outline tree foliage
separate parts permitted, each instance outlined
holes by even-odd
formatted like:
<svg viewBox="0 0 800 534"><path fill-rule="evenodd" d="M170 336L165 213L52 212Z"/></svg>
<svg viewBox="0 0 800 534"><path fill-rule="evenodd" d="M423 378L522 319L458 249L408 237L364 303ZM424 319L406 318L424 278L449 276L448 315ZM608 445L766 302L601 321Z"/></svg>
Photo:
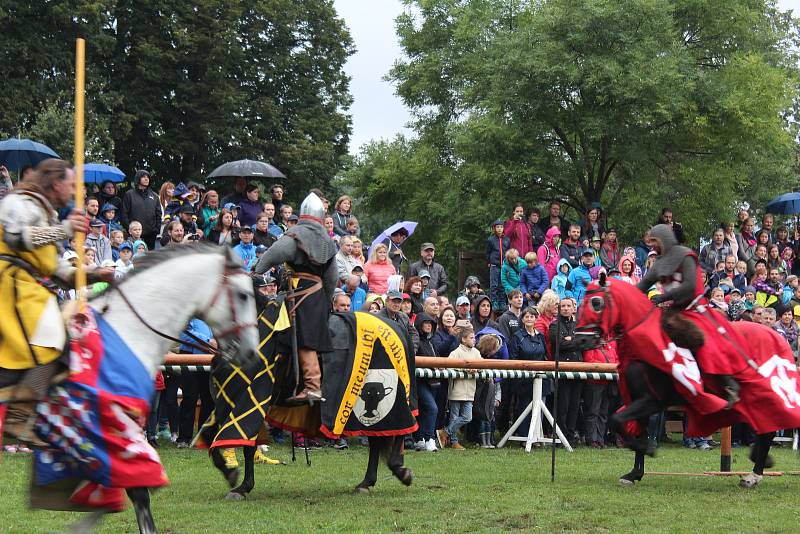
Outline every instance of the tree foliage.
<svg viewBox="0 0 800 534"><path fill-rule="evenodd" d="M396 63L390 75L404 101L414 112L417 138L367 146L348 176L364 203L372 209L404 211L423 220L430 215L434 234L442 241L477 240L495 217L504 216L514 200L537 205L556 198L572 208L576 220L591 202L602 201L607 214L629 240L641 232L666 204L673 208L694 239L712 224L733 216L734 206L744 198L756 206L790 186L796 150L797 66L795 20L777 10L772 0L552 0L537 2L478 0L406 0L409 10L397 19L397 29L406 57Z"/></svg>
<svg viewBox="0 0 800 534"><path fill-rule="evenodd" d="M296 190L327 185L342 165L350 133L348 78L342 68L353 49L351 37L329 0L226 0L89 0L56 2L0 0L0 20L4 27L4 38L0 42L0 56L6 65L4 90L0 102L5 112L0 119L0 132L30 132L63 148L71 148L71 140L63 137L71 107L74 67L74 39L79 35L87 38L87 73L88 147L96 147L96 155L113 160L129 173L136 168L150 168L162 179L183 180L200 178L224 161L243 158L267 160L285 172Z"/></svg>

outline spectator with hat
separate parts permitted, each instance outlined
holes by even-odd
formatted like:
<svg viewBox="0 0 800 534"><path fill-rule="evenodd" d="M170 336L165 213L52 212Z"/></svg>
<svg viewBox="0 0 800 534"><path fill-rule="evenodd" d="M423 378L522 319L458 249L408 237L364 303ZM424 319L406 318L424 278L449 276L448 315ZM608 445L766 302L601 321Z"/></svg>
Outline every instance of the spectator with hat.
<svg viewBox="0 0 800 534"><path fill-rule="evenodd" d="M408 276L419 276L423 270L429 272L430 278L426 296L435 296L446 293L448 286L448 282L447 275L443 266L434 261L435 251L435 247L433 243L427 242L422 244L420 251L421 259L410 266Z"/></svg>
<svg viewBox="0 0 800 534"><path fill-rule="evenodd" d="M244 191L246 196L239 203L239 219L242 227L255 225L263 208L259 198L260 193L257 184L250 183L246 185Z"/></svg>
<svg viewBox="0 0 800 534"><path fill-rule="evenodd" d="M132 259L133 255L133 247L131 243L125 242L119 246L119 258L115 264L115 279L124 277L134 267Z"/></svg>
<svg viewBox="0 0 800 534"><path fill-rule="evenodd" d="M242 265L245 270L249 272L258 260L256 252L256 247L253 242L254 233L251 227L247 226L243 226L239 233L240 243L233 248L234 252L238 254L242 261Z"/></svg>
<svg viewBox="0 0 800 534"><path fill-rule="evenodd" d="M593 278L591 274L590 270L594 265L594 253L592 249L588 248L581 253L581 262L578 267L573 269L567 277L566 289L571 292L579 307L581 303L587 287L591 282Z"/></svg>
<svg viewBox="0 0 800 534"><path fill-rule="evenodd" d="M126 192L122 200L122 210L120 214L120 221L125 227L133 220L139 221L142 225L142 238L150 250L155 247L156 238L161 228L162 211L158 195L150 187L150 175L148 171L140 170L135 175L133 188Z"/></svg>
<svg viewBox="0 0 800 534"><path fill-rule="evenodd" d="M471 318L471 303L469 298L464 295L457 297L455 306L456 318L458 320L464 320L469 321Z"/></svg>
<svg viewBox="0 0 800 534"><path fill-rule="evenodd" d="M286 224L287 228L288 229L298 224L299 221L299 217L295 214L290 214L286 220Z"/></svg>
<svg viewBox="0 0 800 534"><path fill-rule="evenodd" d="M493 306L495 310L502 310L505 305L505 297L500 280L500 274L505 253L510 248L510 241L508 237L504 235L504 222L500 219L496 219L492 224L492 234L486 239L486 258L489 269L489 293Z"/></svg>
<svg viewBox="0 0 800 534"><path fill-rule="evenodd" d="M254 287L255 287L256 309L258 314L261 313L268 302L277 299L277 293L278 287L276 279L272 276L271 272L267 272L262 275L253 275Z"/></svg>
<svg viewBox="0 0 800 534"><path fill-rule="evenodd" d="M110 236L111 232L117 230L122 231L123 227L119 222L117 216L117 207L111 203L106 203L101 207L99 219L105 224L105 233Z"/></svg>
<svg viewBox="0 0 800 534"><path fill-rule="evenodd" d="M196 241L202 238L203 234L197 224L193 206L188 202L183 203L178 210L178 219L175 219L183 226L184 232L184 240L191 241ZM169 235L162 235L162 239L161 244L165 246L169 241Z"/></svg>
<svg viewBox="0 0 800 534"><path fill-rule="evenodd" d="M411 323L408 316L401 311L401 307L403 302L403 296L401 292L397 291L389 291L385 306L379 311L377 315L394 322L400 325L402 331L407 333L415 354L416 354L419 347L419 337L415 327Z"/></svg>
<svg viewBox="0 0 800 534"><path fill-rule="evenodd" d="M92 248L95 252L95 263L100 264L106 260L112 260L112 253L110 241L103 233L104 223L99 219L95 218L90 221L90 232L86 235L85 242L86 247Z"/></svg>

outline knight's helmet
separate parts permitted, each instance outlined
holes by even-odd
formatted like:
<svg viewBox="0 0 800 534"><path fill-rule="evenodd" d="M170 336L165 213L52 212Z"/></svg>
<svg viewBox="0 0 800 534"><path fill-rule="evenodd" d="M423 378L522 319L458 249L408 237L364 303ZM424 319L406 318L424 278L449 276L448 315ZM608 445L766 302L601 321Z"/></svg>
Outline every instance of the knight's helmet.
<svg viewBox="0 0 800 534"><path fill-rule="evenodd" d="M300 216L310 216L319 219L323 219L325 215L325 209L322 200L314 193L310 193L303 201L300 208Z"/></svg>

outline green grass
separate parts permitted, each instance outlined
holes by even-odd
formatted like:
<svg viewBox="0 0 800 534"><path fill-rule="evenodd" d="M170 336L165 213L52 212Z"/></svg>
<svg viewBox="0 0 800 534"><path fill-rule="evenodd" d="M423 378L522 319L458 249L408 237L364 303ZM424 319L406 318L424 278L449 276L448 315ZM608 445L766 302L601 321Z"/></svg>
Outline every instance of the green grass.
<svg viewBox="0 0 800 534"><path fill-rule="evenodd" d="M160 533L200 533L413 532L465 534L479 532L688 532L788 532L800 530L800 510L796 503L800 489L800 476L767 477L759 488L748 491L738 488L736 477L649 477L633 488L618 487L617 477L630 469L633 457L628 451L579 449L571 454L559 450L556 483L550 484L550 451L540 450L527 454L516 446L499 450L442 451L435 453L406 453L406 464L415 471L415 482L409 489L399 484L382 464L376 488L368 495L351 495L351 489L362 478L367 456L365 448L354 446L347 452L328 449L312 452L313 466L307 467L302 457L292 465L288 447L273 447L272 456L287 461L290 465L256 467L257 485L247 502L225 502L226 485L202 451L162 448L160 452L172 484L154 495L153 510ZM0 532L28 533L57 531L79 515L30 510L26 506L29 456L5 454L0 461ZM648 461L648 469L655 471L699 472L718 469L719 450L704 452L671 446L660 449L658 457ZM102 533L136 532L134 515L130 510L107 517ZM775 449L776 469L800 470L797 455L788 449ZM734 470L748 470L747 449L734 449Z"/></svg>

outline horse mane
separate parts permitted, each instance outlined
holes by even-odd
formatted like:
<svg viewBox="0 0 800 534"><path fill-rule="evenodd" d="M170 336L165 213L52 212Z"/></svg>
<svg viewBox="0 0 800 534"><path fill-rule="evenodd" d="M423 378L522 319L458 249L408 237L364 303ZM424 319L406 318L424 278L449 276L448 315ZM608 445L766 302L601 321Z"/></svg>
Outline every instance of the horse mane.
<svg viewBox="0 0 800 534"><path fill-rule="evenodd" d="M155 266L179 257L184 257L196 254L222 254L225 258L225 263L226 267L234 269L241 268L241 263L236 256L230 247L217 245L211 242L205 241L198 241L198 242L165 247L152 251L148 252L134 260L134 268L125 276L124 280L129 280L146 271Z"/></svg>

